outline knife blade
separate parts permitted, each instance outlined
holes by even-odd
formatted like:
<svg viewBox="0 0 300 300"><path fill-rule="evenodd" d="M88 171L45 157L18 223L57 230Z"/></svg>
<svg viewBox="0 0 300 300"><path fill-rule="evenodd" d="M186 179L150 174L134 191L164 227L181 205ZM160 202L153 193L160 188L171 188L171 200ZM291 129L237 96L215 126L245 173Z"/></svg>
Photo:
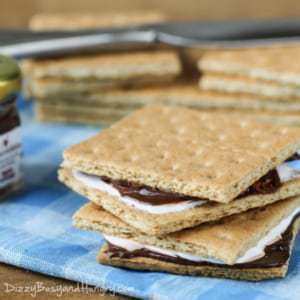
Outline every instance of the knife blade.
<svg viewBox="0 0 300 300"><path fill-rule="evenodd" d="M152 24L119 28L111 28L88 30L66 31L52 31L34 32L27 30L0 30L0 53L13 56L17 58L34 57L40 57L90 51L94 51L110 49L131 49L155 46L161 44L179 47L226 48L240 48L258 46L269 46L300 41L300 18L289 18L287 19L272 19L250 20L222 21L196 22L172 22Z"/></svg>

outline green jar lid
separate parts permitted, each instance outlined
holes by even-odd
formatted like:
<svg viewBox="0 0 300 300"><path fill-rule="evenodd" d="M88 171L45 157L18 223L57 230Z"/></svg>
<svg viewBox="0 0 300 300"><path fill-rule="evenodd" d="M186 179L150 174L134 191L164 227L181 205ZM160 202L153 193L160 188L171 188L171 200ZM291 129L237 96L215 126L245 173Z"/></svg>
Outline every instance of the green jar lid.
<svg viewBox="0 0 300 300"><path fill-rule="evenodd" d="M14 95L18 93L21 89L21 72L19 67L16 61L12 58L6 56L0 55L0 104L4 102L12 95Z"/></svg>

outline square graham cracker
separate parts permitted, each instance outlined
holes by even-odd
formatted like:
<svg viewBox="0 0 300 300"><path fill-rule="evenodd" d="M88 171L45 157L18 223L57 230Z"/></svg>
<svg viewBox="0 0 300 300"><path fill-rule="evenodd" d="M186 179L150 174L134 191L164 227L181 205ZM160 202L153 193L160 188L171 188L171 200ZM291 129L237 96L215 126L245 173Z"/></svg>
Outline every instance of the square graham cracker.
<svg viewBox="0 0 300 300"><path fill-rule="evenodd" d="M200 71L204 73L209 72L225 74L237 75L277 82L281 84L288 84L298 86L300 86L300 63L298 59L300 52L300 47L296 45L292 45L288 47L260 48L255 48L239 50L211 51L204 54L198 62L198 67Z"/></svg>
<svg viewBox="0 0 300 300"><path fill-rule="evenodd" d="M69 105L64 105L62 102L56 105L44 103L36 103L34 108L35 112L35 117L38 121L43 122L59 122L75 124L85 124L107 126L119 120L126 115L131 112L130 110L105 107L97 107Z"/></svg>
<svg viewBox="0 0 300 300"><path fill-rule="evenodd" d="M56 80L59 78L68 81L83 81L88 82L98 80L99 86L110 85L112 81L122 83L132 81L135 83L162 79L163 80L177 77L181 72L181 64L176 52L171 50L145 50L125 53L107 53L86 55L82 55L35 60L28 60L23 63L23 67L31 80L38 79L55 78Z"/></svg>
<svg viewBox="0 0 300 300"><path fill-rule="evenodd" d="M63 166L70 169L75 169L90 174L125 180L165 191L179 193L225 203L230 202L270 170L274 168L293 154L300 146L300 128L288 128L255 122L249 119L232 118L228 115L218 114L217 119L214 113L205 113L186 108L165 106L149 106L135 112L94 137L71 147L64 151L64 159Z"/></svg>
<svg viewBox="0 0 300 300"><path fill-rule="evenodd" d="M142 244L155 246L163 249L192 254L209 258L219 261L224 264L233 265L237 262L238 258L243 256L247 251L253 247L275 226L282 220L291 214L300 205L300 197L294 197L262 208L258 208L239 214L227 217L217 221L201 225L159 237L147 235L138 231L134 228L109 213L102 208L92 203L87 204L77 211L73 218L73 224L77 227L81 229L101 232L103 234L132 240Z"/></svg>
<svg viewBox="0 0 300 300"><path fill-rule="evenodd" d="M127 80L101 80L93 79L86 81L72 81L59 78L34 78L27 83L35 98L46 98L50 99L68 98L71 102L73 98L82 98L81 102L84 103L86 102L85 98L105 98L111 96L111 98L123 95L124 99L129 93L129 98L131 91L135 96L135 93L146 91L151 92L151 90L163 90L172 86L177 82L172 75L166 75L165 76L156 78L155 76L144 77L133 80L130 78Z"/></svg>
<svg viewBox="0 0 300 300"><path fill-rule="evenodd" d="M256 99L267 100L274 102L278 102L283 104L287 104L290 102L296 102L300 103L300 87L298 86L288 85L270 81L243 76L213 73L203 73L199 81L199 85L202 90L217 91L227 93L253 95Z"/></svg>

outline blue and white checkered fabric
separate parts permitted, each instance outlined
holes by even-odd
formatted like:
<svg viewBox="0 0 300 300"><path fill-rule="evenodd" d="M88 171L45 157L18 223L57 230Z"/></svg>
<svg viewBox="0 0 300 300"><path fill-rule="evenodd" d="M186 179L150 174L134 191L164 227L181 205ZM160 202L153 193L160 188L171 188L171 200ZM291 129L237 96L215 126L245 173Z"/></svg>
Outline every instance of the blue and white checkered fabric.
<svg viewBox="0 0 300 300"><path fill-rule="evenodd" d="M92 232L85 232L78 230L71 225L71 216L86 200L70 191L57 181L57 169L61 161L62 152L65 147L78 142L96 133L99 129L88 127L60 125L41 125L32 121L31 105L22 103L23 124L24 170L26 183L22 192L0 203L0 261L17 266L53 276L74 280L133 296L142 298L161 299L210 299L241 299L245 300L282 299L300 299L300 240L299 237L292 257L288 276L284 279L254 283L220 279L179 276L161 273L143 272L124 270L98 264L95 259L100 247L102 240L100 235Z"/></svg>

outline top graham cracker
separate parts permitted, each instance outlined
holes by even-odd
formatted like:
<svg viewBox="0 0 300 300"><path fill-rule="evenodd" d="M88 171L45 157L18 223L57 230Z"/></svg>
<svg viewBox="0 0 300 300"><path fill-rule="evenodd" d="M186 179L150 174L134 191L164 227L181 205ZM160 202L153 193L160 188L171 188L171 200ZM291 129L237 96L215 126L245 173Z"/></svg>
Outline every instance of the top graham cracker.
<svg viewBox="0 0 300 300"><path fill-rule="evenodd" d="M126 53L108 53L62 57L54 59L53 58L36 60L29 60L23 63L23 67L27 74L33 79L42 78L50 78L63 79L67 81L83 81L101 80L105 82L123 80L131 80L136 81L147 78L155 78L159 79L172 78L178 76L181 72L181 64L176 51L168 50L145 50L141 51L134 51Z"/></svg>
<svg viewBox="0 0 300 300"><path fill-rule="evenodd" d="M300 85L300 63L298 59L300 52L300 46L291 46L289 47L261 49L257 48L241 50L231 50L207 52L198 62L198 67L201 72L213 72L227 74L247 76L254 78L274 81L283 84Z"/></svg>
<svg viewBox="0 0 300 300"><path fill-rule="evenodd" d="M75 169L91 174L126 180L157 188L163 191L175 192L225 203L231 201L244 191L253 183L293 154L300 146L300 128L288 128L255 122L249 119L238 119L226 114L205 113L195 110L180 107L160 106L149 106L135 112L94 137L71 147L64 152L64 167Z"/></svg>

